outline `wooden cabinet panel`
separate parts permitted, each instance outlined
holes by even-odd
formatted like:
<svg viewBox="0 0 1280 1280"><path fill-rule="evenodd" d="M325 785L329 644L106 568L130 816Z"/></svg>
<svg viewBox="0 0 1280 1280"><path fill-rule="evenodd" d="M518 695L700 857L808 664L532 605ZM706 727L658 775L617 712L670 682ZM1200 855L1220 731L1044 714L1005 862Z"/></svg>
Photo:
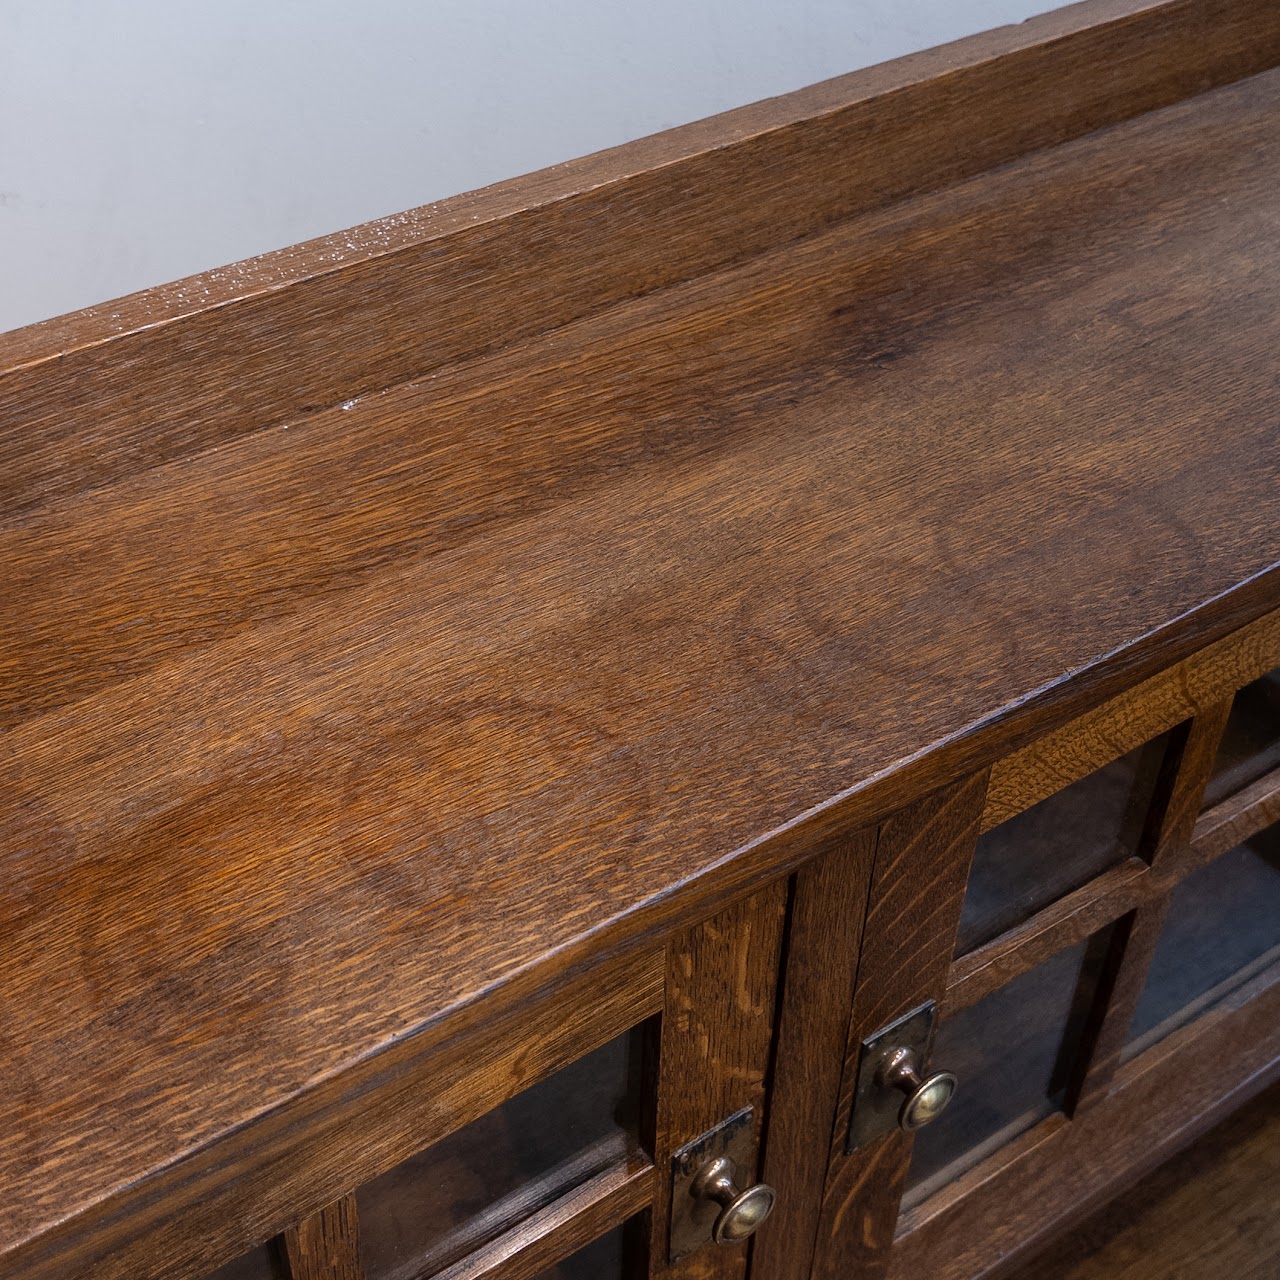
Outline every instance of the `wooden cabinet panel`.
<svg viewBox="0 0 1280 1280"><path fill-rule="evenodd" d="M784 879L673 938L668 948L666 1000L663 1013L655 1133L655 1162L659 1176L652 1214L649 1276L683 1280L739 1280L747 1274L748 1248L706 1244L674 1262L669 1262L672 1217L671 1168L675 1152L746 1107L753 1108L753 1145L758 1160L740 1170L742 1187L759 1175L758 1144L765 1116L766 1081L772 1054L775 1006L787 902L788 884Z"/></svg>
<svg viewBox="0 0 1280 1280"><path fill-rule="evenodd" d="M985 799L986 773L966 778L892 816L880 827L852 1008L846 1036L840 1090L830 1142L827 1171L816 1240L813 1275L826 1280L853 1274L870 1278L884 1274L911 1152L911 1135L895 1130L852 1152L846 1150L862 1038L926 1001L943 998L966 880Z"/></svg>

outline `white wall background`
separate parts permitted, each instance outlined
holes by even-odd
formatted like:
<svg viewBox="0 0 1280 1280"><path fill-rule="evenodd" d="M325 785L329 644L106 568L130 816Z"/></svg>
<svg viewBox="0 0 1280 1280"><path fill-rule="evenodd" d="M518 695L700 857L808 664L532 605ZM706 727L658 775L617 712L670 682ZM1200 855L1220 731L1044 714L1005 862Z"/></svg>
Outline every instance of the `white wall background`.
<svg viewBox="0 0 1280 1280"><path fill-rule="evenodd" d="M0 331L424 203L1055 7L1059 0L0 0Z"/></svg>

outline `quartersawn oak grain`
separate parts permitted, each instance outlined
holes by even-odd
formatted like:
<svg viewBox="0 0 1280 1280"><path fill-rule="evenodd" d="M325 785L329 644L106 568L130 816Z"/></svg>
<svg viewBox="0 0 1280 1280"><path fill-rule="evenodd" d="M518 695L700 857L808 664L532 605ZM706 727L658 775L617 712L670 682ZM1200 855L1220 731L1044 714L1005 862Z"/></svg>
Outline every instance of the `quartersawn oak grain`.
<svg viewBox="0 0 1280 1280"><path fill-rule="evenodd" d="M763 1178L779 1192L769 1229L756 1238L751 1249L754 1274L777 1280L808 1280L845 1057L850 1011L876 844L876 830L855 832L819 852L794 876L785 951L786 957L766 1131Z"/></svg>
<svg viewBox="0 0 1280 1280"><path fill-rule="evenodd" d="M856 1274L874 1280L886 1273L896 1218L912 1150L912 1134L895 1129L848 1153L846 1148L863 1039L928 1000L941 1001L959 926L960 912L984 802L987 776L985 771L959 781L889 818L879 830L843 1065L814 1250L813 1277L825 1280Z"/></svg>
<svg viewBox="0 0 1280 1280"><path fill-rule="evenodd" d="M9 580L3 624L5 964L0 1026L8 1072L0 1172L12 1194L0 1231L0 1274L71 1274L67 1258L151 1231L189 1261L214 1244L156 1222L154 1193L222 1176L208 1146L220 1137L247 1160L266 1135L307 1205L265 1203L255 1229L269 1233L344 1190L342 1159L313 1153L309 1107L345 1073L501 1003L503 991L657 939L792 868L836 826L870 821L1049 729L1277 605L1271 532L1280 506L1274 420L1280 277L1275 259L1278 81L1274 72L1146 116L511 347L498 356L161 467L149 456L98 493L78 494L84 474L0 528ZM75 1255L76 1231L106 1233Z"/></svg>
<svg viewBox="0 0 1280 1280"><path fill-rule="evenodd" d="M338 1200L302 1220L285 1232L283 1240L283 1250L289 1280L366 1280L359 1253L358 1215L354 1193L349 1192Z"/></svg>
<svg viewBox="0 0 1280 1280"><path fill-rule="evenodd" d="M651 1217L647 1269L635 1268L646 1276L668 1280L739 1280L746 1275L747 1254L744 1249L719 1247L710 1241L671 1263L669 1259L673 1157L678 1150L745 1107L753 1108L754 1140L758 1152L773 1037L774 1015L788 886L782 878L751 897L745 898L708 920L674 935L668 948L666 998L662 1022L654 1153L658 1171ZM754 1164L740 1173L746 1187L759 1173Z"/></svg>

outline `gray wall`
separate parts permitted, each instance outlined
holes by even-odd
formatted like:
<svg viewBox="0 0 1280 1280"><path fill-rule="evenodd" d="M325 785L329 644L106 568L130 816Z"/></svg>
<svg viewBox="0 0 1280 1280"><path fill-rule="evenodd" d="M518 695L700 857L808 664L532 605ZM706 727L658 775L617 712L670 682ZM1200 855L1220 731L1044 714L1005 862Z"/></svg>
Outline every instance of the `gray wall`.
<svg viewBox="0 0 1280 1280"><path fill-rule="evenodd" d="M0 0L0 331L493 182L1057 6L1040 0L431 0Z"/></svg>

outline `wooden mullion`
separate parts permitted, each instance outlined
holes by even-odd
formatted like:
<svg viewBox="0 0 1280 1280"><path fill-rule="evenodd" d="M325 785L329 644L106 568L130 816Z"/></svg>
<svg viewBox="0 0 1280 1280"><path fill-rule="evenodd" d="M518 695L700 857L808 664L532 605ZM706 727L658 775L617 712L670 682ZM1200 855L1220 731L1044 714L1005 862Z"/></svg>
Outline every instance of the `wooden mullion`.
<svg viewBox="0 0 1280 1280"><path fill-rule="evenodd" d="M359 1243L358 1211L354 1192L348 1193L292 1226L284 1233L282 1249L288 1280L366 1280L360 1256Z"/></svg>
<svg viewBox="0 0 1280 1280"><path fill-rule="evenodd" d="M1159 787L1152 808L1153 819L1148 838L1149 858L1154 872L1164 879L1180 879L1187 869L1193 832L1200 813L1205 791L1212 774L1221 740L1232 706L1233 696L1227 696L1198 714L1189 722L1177 761L1168 783Z"/></svg>
<svg viewBox="0 0 1280 1280"><path fill-rule="evenodd" d="M1182 727L1163 772L1152 805L1145 843L1152 870L1151 900L1117 924L1080 1043L1078 1065L1068 1094L1067 1108L1074 1117L1098 1103L1108 1095L1167 915L1170 891L1158 892L1160 885L1181 877L1188 868L1192 833L1231 707L1232 698L1223 698Z"/></svg>
<svg viewBox="0 0 1280 1280"><path fill-rule="evenodd" d="M1020 925L956 960L951 967L944 1004L948 1012L966 1008L1067 948L1076 945L1126 915L1148 898L1152 882L1149 866L1136 856L1113 866L1077 890L1050 904Z"/></svg>
<svg viewBox="0 0 1280 1280"><path fill-rule="evenodd" d="M765 1142L764 1179L779 1191L779 1201L769 1225L753 1243L752 1273L773 1280L808 1280L841 1081L851 1007L876 844L876 831L873 827L838 841L796 872L793 887L777 1046Z"/></svg>
<svg viewBox="0 0 1280 1280"><path fill-rule="evenodd" d="M655 1184L655 1169L650 1161L638 1153L622 1164L600 1173L465 1258L433 1276L433 1280L532 1280L601 1236L650 1208Z"/></svg>
<svg viewBox="0 0 1280 1280"><path fill-rule="evenodd" d="M1191 838L1190 859L1192 869L1206 864L1280 819L1280 769L1275 769L1211 809L1200 815L1195 824Z"/></svg>

